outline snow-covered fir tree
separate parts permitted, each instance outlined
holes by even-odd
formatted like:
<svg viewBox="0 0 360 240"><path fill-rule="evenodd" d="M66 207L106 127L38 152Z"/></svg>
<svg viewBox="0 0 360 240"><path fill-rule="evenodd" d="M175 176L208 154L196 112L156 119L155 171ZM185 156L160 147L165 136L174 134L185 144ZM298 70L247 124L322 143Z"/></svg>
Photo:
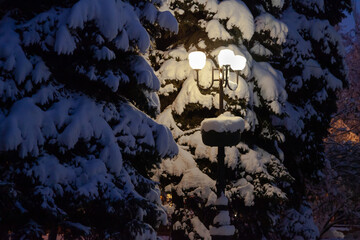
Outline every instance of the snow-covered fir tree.
<svg viewBox="0 0 360 240"><path fill-rule="evenodd" d="M283 12L282 19L288 26L289 30L287 40L284 44L284 53L278 64L288 82L286 88L288 95L288 100L292 105L287 108L287 116L282 122L286 129L285 155L288 156L289 167L293 173L298 175L300 180L310 176L314 177L323 164L323 146L322 141L327 132L331 115L336 109L336 101L335 92L343 87L345 84L344 49L340 36L333 26L338 23L344 15L342 11L350 9L350 0L336 1L305 1L295 0L290 2L290 6Z"/></svg>
<svg viewBox="0 0 360 240"><path fill-rule="evenodd" d="M241 143L235 147L226 148L226 194L230 201L229 205L232 223L236 229L236 237L242 239L252 239L271 238L275 230L274 226L278 223L282 205L287 199L285 192L292 179L283 164L283 152L277 145L284 140L283 135L271 124L274 116L282 117L287 100L284 76L267 62L271 55L280 55L282 45L286 38L288 27L277 18L284 3L265 1L246 3L239 1L174 1L169 2L169 7L174 13L179 23L179 34L170 40L157 39L158 51L154 51L151 57L162 85L160 92L162 112L158 118L158 122L165 124L171 129L180 149L178 157L163 161L162 168L157 174L157 180L161 182L165 191L171 193L174 207L168 209L171 214L174 239L210 239L209 229L215 214L213 207L216 198L215 189L217 162L217 148L206 147L202 142L199 124L204 118L217 116L219 97L217 89L205 92L199 90L194 79L195 72L191 70L187 58L189 52L196 50L204 51L208 58L205 68L200 71L200 84L206 86L211 78L211 69L218 66L216 57L221 49L228 48L247 58L247 66L241 74L239 86L235 92L229 90L225 91L225 112L245 118L246 124ZM233 73L230 78L236 78Z"/></svg>
<svg viewBox="0 0 360 240"><path fill-rule="evenodd" d="M344 58L345 52L340 35L336 31L334 26L344 17L344 11L350 9L350 1L320 1L316 0L306 1L294 0L288 2L289 6L283 12L281 18L289 29L286 42L284 43L283 54L280 59L274 59L275 65L283 74L287 81L286 88L290 105L286 105L286 116L283 120L275 119L274 123L280 127L283 127L286 141L280 145L284 152L285 159L284 163L295 180L293 185L294 191L289 198L289 205L295 208L290 213L295 216L302 211L310 212L310 206L305 199L307 183L318 181L327 181L321 171L325 165L323 140L327 135L331 116L336 110L336 91L347 85ZM303 229L295 227L298 221L310 221L302 218L292 217L294 231L308 235L310 231L305 224ZM281 226L290 225L286 220ZM299 216L308 216L312 219L311 215L300 214ZM291 239L295 235L285 234ZM286 228L291 228L291 225Z"/></svg>
<svg viewBox="0 0 360 240"><path fill-rule="evenodd" d="M173 157L179 151L168 128L155 122L150 116L155 117L159 110L159 99L156 92L160 87L160 82L143 56L152 42L148 31L151 27L177 33L177 22L169 11L160 11L161 1L80 0L66 1L1 1L0 42L0 239L40 239L48 233L50 239L55 239L57 234L64 235L67 240L86 236L86 239L156 239L156 227L167 222L166 214L161 204L158 186L149 177L150 170L164 157Z"/></svg>
<svg viewBox="0 0 360 240"><path fill-rule="evenodd" d="M162 111L157 122L167 125L171 130L179 146L179 154L176 158L165 160L155 179L161 183L165 191L172 194L173 203L167 207L172 219L173 236L183 240L185 235L190 239L210 239L209 231L214 215L215 188L217 161L217 149L208 147L202 143L199 125L204 118L213 117L217 114L219 97L217 89L205 92L199 90L194 79L195 73L188 65L187 57L190 52L200 50L206 53L208 59L205 68L200 71L200 84L208 87L212 67L218 67L216 57L221 49L228 48L247 58L247 65L243 72L236 92L226 91L225 106L227 112L245 119L246 127L239 145L226 149L227 182L226 193L230 201L231 222L236 228L235 236L240 239L293 239L300 237L307 239L315 239L320 235L314 223L310 205L306 202L304 183L306 178L319 176L323 166L322 141L328 127L331 113L335 111L335 91L343 86L345 77L342 44L333 26L342 18L342 11L349 8L348 1L297 0L289 1L276 0L250 1L231 0L223 1L201 1L172 0L167 3L179 22L179 34L171 38L159 37L156 42L158 50L151 55L152 63L161 82L160 96Z"/></svg>

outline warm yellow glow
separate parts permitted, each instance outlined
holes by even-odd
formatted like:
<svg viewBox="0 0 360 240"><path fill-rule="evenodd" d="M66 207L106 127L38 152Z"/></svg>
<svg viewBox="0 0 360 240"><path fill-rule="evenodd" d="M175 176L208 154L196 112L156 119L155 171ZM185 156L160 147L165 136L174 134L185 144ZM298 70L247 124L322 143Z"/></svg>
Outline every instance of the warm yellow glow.
<svg viewBox="0 0 360 240"><path fill-rule="evenodd" d="M360 142L360 138L357 134L353 132L349 126L341 119L339 119L335 121L332 121L331 126L332 124L332 128L329 129L329 132L334 136L334 140L341 143L346 142L358 143Z"/></svg>
<svg viewBox="0 0 360 240"><path fill-rule="evenodd" d="M232 61L231 66L232 70L236 71L243 70L245 68L246 64L246 58L242 56L238 55L235 55L233 58L233 63Z"/></svg>
<svg viewBox="0 0 360 240"><path fill-rule="evenodd" d="M166 203L170 204L169 205L169 206L173 206L172 199L172 194L168 194L170 193L166 194Z"/></svg>
<svg viewBox="0 0 360 240"><path fill-rule="evenodd" d="M206 56L203 52L199 51L194 51L196 52L191 52L188 57L191 68L196 70L200 70L205 66L206 60Z"/></svg>
<svg viewBox="0 0 360 240"><path fill-rule="evenodd" d="M221 67L225 65L231 65L234 60L234 56L235 56L233 51L229 49L224 49L220 51L218 56L218 60L220 67Z"/></svg>

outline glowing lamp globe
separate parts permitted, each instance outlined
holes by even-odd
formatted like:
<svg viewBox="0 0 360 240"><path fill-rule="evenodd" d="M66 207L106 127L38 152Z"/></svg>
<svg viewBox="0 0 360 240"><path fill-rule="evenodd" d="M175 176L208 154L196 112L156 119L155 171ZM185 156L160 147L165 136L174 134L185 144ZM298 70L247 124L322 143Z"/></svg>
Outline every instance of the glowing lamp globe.
<svg viewBox="0 0 360 240"><path fill-rule="evenodd" d="M224 66L225 65L231 65L232 62L233 64L234 58L233 60L234 56L235 56L233 51L229 49L224 49L220 51L218 56L218 60L220 67Z"/></svg>
<svg viewBox="0 0 360 240"><path fill-rule="evenodd" d="M203 52L199 51L194 51L196 52L191 52L188 57L189 61L189 64L192 69L196 70L200 70L205 66L206 62L206 56Z"/></svg>
<svg viewBox="0 0 360 240"><path fill-rule="evenodd" d="M242 56L239 55L235 55L233 58L233 62L231 64L231 69L235 71L239 71L244 69L246 65L246 58Z"/></svg>

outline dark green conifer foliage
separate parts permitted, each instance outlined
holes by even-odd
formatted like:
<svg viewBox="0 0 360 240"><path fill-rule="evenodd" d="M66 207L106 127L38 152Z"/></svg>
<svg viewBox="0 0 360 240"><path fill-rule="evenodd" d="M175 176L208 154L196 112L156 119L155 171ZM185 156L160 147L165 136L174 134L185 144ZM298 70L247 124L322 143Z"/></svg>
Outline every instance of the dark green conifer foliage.
<svg viewBox="0 0 360 240"><path fill-rule="evenodd" d="M151 119L159 113L159 102L156 92L160 88L160 83L144 56L151 43L150 36L147 30L152 24L163 31L177 32L177 22L170 13L158 11L161 2L146 1L85 0L53 1L5 1L0 2L1 9L0 29L0 239L39 239L48 234L49 239L55 239L57 234L63 235L65 239L121 239L156 238L156 229L166 222L166 215L161 205L157 184L150 179L150 171L158 165L163 157L173 157L178 150L169 130ZM146 9L142 4L148 4Z"/></svg>

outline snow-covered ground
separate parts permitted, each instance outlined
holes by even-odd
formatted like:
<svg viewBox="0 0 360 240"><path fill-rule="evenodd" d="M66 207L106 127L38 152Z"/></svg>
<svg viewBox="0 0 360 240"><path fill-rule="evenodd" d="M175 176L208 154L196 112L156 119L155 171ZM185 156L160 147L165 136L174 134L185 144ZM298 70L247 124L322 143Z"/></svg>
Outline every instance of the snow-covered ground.
<svg viewBox="0 0 360 240"><path fill-rule="evenodd" d="M321 239L328 240L336 240L341 239L352 240L356 240L360 239L360 225L346 226L348 225L338 225L340 226L335 226L331 228L328 232L326 232Z"/></svg>

